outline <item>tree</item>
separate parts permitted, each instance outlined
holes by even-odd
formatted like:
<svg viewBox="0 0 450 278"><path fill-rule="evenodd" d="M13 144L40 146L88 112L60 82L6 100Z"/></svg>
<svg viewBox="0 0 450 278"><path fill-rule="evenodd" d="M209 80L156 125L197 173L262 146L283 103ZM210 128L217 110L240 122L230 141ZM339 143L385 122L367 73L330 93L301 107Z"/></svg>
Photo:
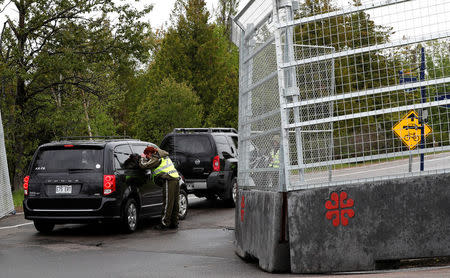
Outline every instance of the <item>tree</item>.
<svg viewBox="0 0 450 278"><path fill-rule="evenodd" d="M110 53L115 49L121 49L125 46L129 47L129 54L139 59L146 53L135 43L145 41L147 23L139 22L139 18L149 12L152 7L146 7L143 11L139 12L133 9L129 5L117 6L112 0L55 0L51 1L35 0L18 0L13 2L17 9L19 21L15 22L8 16L2 30L1 59L7 64L15 69L17 81L16 103L22 110L27 100L39 91L42 87L37 88L27 85L28 81L32 84L35 79L46 73L40 66L44 61L36 62L36 58L47 51L48 56L59 56L69 53L64 50L75 50L73 53L79 56L90 56ZM110 23L110 29L114 34L114 40L110 40L108 45L94 44L80 44L77 49L70 49L65 45L58 45L56 39L66 30L65 25L87 26L95 34L105 26L109 21L107 17L108 13L117 13L119 22L114 24ZM61 47L51 52L47 49L50 45ZM63 82L59 80L46 86L56 86ZM92 17L92 13L98 13L98 17ZM5 0L1 0L0 4L4 4ZM95 37L91 39L99 39Z"/></svg>
<svg viewBox="0 0 450 278"><path fill-rule="evenodd" d="M238 6L239 6L239 0L219 0L218 13L217 11L216 20L217 24L224 27L224 33L225 37L230 39L231 37L231 28L232 24L231 19L232 16L236 15Z"/></svg>
<svg viewBox="0 0 450 278"><path fill-rule="evenodd" d="M207 124L222 125L226 122L217 121L215 116L214 103L218 97L227 100L225 96L233 97L237 96L238 81L237 66L237 51L229 49L229 41L224 37L223 26L208 23L209 13L206 8L204 0L190 0L186 1L178 0L172 15L173 25L169 28L154 55L154 61L150 66L147 73L152 84L158 84L166 77L171 76L179 83L186 82L200 98L205 116L201 121L202 125ZM235 90L235 94L229 91L231 87ZM230 87L230 80L234 85Z"/></svg>
<svg viewBox="0 0 450 278"><path fill-rule="evenodd" d="M8 17L1 30L0 60L13 74L0 73L7 84L15 83L15 88L9 88L7 100L10 114L6 123L7 144L11 142L8 149L11 176L14 180L12 184L20 184L22 169L37 145L42 142L51 140L55 136L62 136L47 131L39 133L49 122L41 121L40 117L58 117L59 112L43 114L42 111L48 111L53 107L61 109L65 100L75 104L71 98L82 100L79 104L89 123L89 110L88 103L93 103L90 99L93 95L99 99L108 99L107 94L117 94L120 83L115 81L124 72L140 63L145 63L148 56L148 51L152 44L152 39L148 24L139 20L152 9L150 5L141 11L136 10L129 5L118 5L114 0L18 0L10 1L0 0L0 10L11 3L16 8L18 19ZM114 15L114 20L110 19Z"/></svg>
<svg viewBox="0 0 450 278"><path fill-rule="evenodd" d="M388 42L392 32L392 28L375 24L368 13L361 11L354 13L332 17L322 20L300 25L295 27L295 36L297 45L306 45L319 48L325 46L337 52L367 47ZM396 74L394 70L394 65L388 54L378 51L372 51L334 59L334 75L335 93L340 94L378 88L386 85L395 83ZM337 158L345 157L348 153L360 153L367 155L373 150L377 150L383 146L370 147L371 142L379 143L371 137L377 135L369 130L377 130L375 118L370 123L366 117L347 121L341 121L334 125L334 138L336 138L335 146L347 146L347 149L341 148L336 148L335 153ZM372 97L344 100L337 103L334 110L335 117L350 110L355 113L371 110L381 109L385 103L390 101L388 97L381 95L376 95ZM340 10L333 0L306 0L301 6L297 17L308 17ZM314 73L307 68L313 65L299 66L298 71L314 80ZM360 6L362 1L354 0L352 5ZM303 95L301 99L309 99L312 95ZM309 93L316 92L313 90L305 90ZM311 56L319 56L323 54L311 54ZM301 54L308 52L296 51ZM309 86L315 86L314 84L310 82ZM360 137L359 134L366 134Z"/></svg>
<svg viewBox="0 0 450 278"><path fill-rule="evenodd" d="M178 83L172 78L165 78L157 89L148 93L137 110L133 117L135 121L133 126L134 132L138 138L159 144L165 135L170 132L175 128L180 127L196 127L200 126L203 112L199 97L193 92L191 88L184 83Z"/></svg>
<svg viewBox="0 0 450 278"><path fill-rule="evenodd" d="M438 40L429 42L424 46L424 50L426 58L426 72L427 74L426 79L436 79L450 76L450 40ZM449 108L447 104L447 107L440 106L434 107L430 109L430 121L427 123L433 127L432 138L431 140L427 139L426 143L429 144L428 147L435 147L437 143L435 142L440 142L441 146L448 145L450 142L450 115L448 111ZM434 101L438 99L443 99L450 94L450 85L447 83L441 85L429 86L426 87L426 94L429 101ZM420 53L418 50L416 53Z"/></svg>
<svg viewBox="0 0 450 278"><path fill-rule="evenodd" d="M206 122L207 127L231 127L238 128L238 122L239 82L239 49L228 40L229 37L225 36L226 31L225 26L220 25L216 27L216 31L223 34L218 36L223 40L219 43L223 46L228 45L229 49L226 53L227 59L224 66L225 71L223 75L223 80L219 85L215 100L213 102L210 109L212 112L207 115Z"/></svg>

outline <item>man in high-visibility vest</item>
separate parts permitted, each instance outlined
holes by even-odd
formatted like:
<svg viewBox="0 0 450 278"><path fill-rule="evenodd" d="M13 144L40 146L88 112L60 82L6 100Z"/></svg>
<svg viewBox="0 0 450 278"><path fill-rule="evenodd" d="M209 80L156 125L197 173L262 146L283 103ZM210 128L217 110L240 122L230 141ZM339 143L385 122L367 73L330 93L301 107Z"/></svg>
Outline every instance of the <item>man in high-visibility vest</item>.
<svg viewBox="0 0 450 278"><path fill-rule="evenodd" d="M280 162L279 158L280 152L280 142L279 135L275 135L272 140L272 144L271 148L269 152L269 167L275 168L279 168L280 166Z"/></svg>
<svg viewBox="0 0 450 278"><path fill-rule="evenodd" d="M275 168L279 168L280 163L279 160L279 148L277 149L271 149L269 155L270 155L269 159L270 159L269 163L269 167Z"/></svg>
<svg viewBox="0 0 450 278"><path fill-rule="evenodd" d="M279 169L280 167L280 140L278 135L275 135L273 139L272 140L272 146L269 152L269 167ZM271 186L278 186L279 177L279 173L271 173L270 176Z"/></svg>
<svg viewBox="0 0 450 278"><path fill-rule="evenodd" d="M144 157L141 158L139 163L141 168L150 169L152 170L153 178L157 183L163 183L163 204L161 224L154 228L161 230L172 229L178 229L179 197L179 179L180 177L170 158L169 157L167 152L161 149L149 146L144 151Z"/></svg>

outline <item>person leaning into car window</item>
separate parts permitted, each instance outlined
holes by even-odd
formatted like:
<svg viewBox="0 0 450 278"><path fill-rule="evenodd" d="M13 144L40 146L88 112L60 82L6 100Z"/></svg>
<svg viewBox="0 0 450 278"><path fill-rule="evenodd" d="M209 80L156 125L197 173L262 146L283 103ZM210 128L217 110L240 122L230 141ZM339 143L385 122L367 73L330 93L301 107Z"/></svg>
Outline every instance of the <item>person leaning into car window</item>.
<svg viewBox="0 0 450 278"><path fill-rule="evenodd" d="M179 197L179 179L180 177L167 152L161 149L149 146L144 150L144 153L139 162L140 167L146 169L151 169L153 173L152 174L154 179L157 184L163 184L163 205L161 223L154 228L161 230L172 229L178 229Z"/></svg>

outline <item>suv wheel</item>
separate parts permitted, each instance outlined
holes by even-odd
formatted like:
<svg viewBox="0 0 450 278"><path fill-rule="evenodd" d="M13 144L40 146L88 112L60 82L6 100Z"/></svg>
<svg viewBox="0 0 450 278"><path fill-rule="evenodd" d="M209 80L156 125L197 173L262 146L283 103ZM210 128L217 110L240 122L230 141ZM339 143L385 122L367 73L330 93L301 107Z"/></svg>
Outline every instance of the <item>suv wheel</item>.
<svg viewBox="0 0 450 278"><path fill-rule="evenodd" d="M131 199L128 199L124 207L122 215L122 225L123 231L127 233L131 233L135 231L137 227L138 217L138 210L136 205L136 201L134 199L130 198Z"/></svg>
<svg viewBox="0 0 450 278"><path fill-rule="evenodd" d="M180 189L179 198L179 217L178 215L179 220L182 220L186 218L188 206L188 196L185 190L184 189Z"/></svg>
<svg viewBox="0 0 450 278"><path fill-rule="evenodd" d="M54 223L46 222L45 222L34 220L34 225L36 229L37 230L42 233L50 233L53 229L55 225Z"/></svg>
<svg viewBox="0 0 450 278"><path fill-rule="evenodd" d="M238 189L237 178L234 178L232 181L232 196L234 204L238 203L237 202L238 194Z"/></svg>
<svg viewBox="0 0 450 278"><path fill-rule="evenodd" d="M231 207L235 207L237 196L237 179L235 178L233 178L231 183L230 186L230 198L226 200L226 202L227 206Z"/></svg>

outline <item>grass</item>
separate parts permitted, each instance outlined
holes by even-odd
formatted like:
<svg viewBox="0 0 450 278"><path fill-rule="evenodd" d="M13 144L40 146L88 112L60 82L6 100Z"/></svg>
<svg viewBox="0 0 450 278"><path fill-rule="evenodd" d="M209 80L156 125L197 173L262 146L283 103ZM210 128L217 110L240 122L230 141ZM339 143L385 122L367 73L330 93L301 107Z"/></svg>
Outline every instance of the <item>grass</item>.
<svg viewBox="0 0 450 278"><path fill-rule="evenodd" d="M23 189L18 189L20 190L15 190L13 193L13 197L14 207L17 208L22 208L23 204L22 201L23 203L24 196Z"/></svg>

